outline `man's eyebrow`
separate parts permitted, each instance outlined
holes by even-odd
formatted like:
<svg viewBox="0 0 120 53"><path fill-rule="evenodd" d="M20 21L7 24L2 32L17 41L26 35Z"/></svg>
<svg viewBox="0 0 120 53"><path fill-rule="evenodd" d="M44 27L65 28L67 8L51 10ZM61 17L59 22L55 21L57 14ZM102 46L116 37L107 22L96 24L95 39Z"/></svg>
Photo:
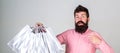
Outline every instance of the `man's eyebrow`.
<svg viewBox="0 0 120 53"><path fill-rule="evenodd" d="M87 14L83 14L81 15L85 15Z"/></svg>

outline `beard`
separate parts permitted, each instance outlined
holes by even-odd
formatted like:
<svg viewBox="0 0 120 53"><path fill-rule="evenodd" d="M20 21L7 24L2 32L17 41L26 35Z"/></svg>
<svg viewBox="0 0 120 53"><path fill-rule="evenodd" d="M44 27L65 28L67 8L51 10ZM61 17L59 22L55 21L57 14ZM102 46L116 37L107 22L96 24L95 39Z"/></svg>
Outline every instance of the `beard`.
<svg viewBox="0 0 120 53"><path fill-rule="evenodd" d="M88 20L85 24L83 21L77 21L79 22L75 23L75 31L82 34L83 33L85 33L88 28ZM81 23L84 25L79 25Z"/></svg>

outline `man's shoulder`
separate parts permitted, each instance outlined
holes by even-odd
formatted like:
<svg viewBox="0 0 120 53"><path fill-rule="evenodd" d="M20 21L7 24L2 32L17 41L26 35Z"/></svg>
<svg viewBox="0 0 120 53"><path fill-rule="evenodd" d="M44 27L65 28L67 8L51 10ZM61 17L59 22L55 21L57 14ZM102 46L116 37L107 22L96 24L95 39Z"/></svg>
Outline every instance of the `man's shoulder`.
<svg viewBox="0 0 120 53"><path fill-rule="evenodd" d="M57 35L58 36L62 36L60 35L65 36L72 33L73 31L74 33L74 29L68 29L63 32Z"/></svg>
<svg viewBox="0 0 120 53"><path fill-rule="evenodd" d="M88 29L88 33L93 34L100 35L97 31L90 29Z"/></svg>
<svg viewBox="0 0 120 53"><path fill-rule="evenodd" d="M63 32L62 31L62 35L64 32L64 34L68 34L75 31L74 29L68 29Z"/></svg>
<svg viewBox="0 0 120 53"><path fill-rule="evenodd" d="M97 31L90 29L88 29L88 32L91 33L99 33Z"/></svg>
<svg viewBox="0 0 120 53"><path fill-rule="evenodd" d="M75 31L75 29L68 29L64 32L71 32Z"/></svg>

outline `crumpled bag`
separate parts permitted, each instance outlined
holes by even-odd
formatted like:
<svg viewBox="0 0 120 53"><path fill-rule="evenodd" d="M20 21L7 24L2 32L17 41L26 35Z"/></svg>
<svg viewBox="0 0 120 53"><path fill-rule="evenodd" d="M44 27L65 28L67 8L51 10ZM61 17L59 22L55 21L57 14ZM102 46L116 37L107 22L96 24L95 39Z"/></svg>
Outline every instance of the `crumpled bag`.
<svg viewBox="0 0 120 53"><path fill-rule="evenodd" d="M28 25L26 25L13 39L8 42L8 46L14 51L17 53L61 53L62 47L56 37L50 32L48 28L43 28L47 31L43 32L41 31L38 33L33 32L34 30Z"/></svg>

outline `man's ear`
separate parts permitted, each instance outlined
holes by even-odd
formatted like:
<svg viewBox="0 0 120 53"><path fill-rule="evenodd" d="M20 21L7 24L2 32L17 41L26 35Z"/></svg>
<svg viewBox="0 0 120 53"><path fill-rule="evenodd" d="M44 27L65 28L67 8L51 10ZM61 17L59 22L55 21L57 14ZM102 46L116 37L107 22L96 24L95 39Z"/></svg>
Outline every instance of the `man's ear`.
<svg viewBox="0 0 120 53"><path fill-rule="evenodd" d="M90 19L88 16L88 21L89 23Z"/></svg>

